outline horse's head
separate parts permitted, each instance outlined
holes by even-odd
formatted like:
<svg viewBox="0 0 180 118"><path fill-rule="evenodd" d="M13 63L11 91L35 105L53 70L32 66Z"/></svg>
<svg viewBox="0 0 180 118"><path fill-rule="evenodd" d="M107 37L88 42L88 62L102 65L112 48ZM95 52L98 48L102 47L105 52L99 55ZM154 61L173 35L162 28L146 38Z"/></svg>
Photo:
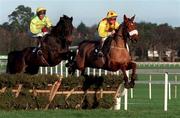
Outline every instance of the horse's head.
<svg viewBox="0 0 180 118"><path fill-rule="evenodd" d="M65 39L67 41L72 42L72 33L74 28L72 23L73 19L73 17L69 17L65 15L62 16L64 17L60 17L60 19L56 26L54 28L52 32L53 33L54 31L54 34L60 36L60 37Z"/></svg>
<svg viewBox="0 0 180 118"><path fill-rule="evenodd" d="M124 31L125 35L131 40L134 41L138 42L136 41L140 38L139 37L138 31L136 27L136 23L134 22L135 16L131 17L132 18L127 18L125 14L124 16L124 21L125 33Z"/></svg>

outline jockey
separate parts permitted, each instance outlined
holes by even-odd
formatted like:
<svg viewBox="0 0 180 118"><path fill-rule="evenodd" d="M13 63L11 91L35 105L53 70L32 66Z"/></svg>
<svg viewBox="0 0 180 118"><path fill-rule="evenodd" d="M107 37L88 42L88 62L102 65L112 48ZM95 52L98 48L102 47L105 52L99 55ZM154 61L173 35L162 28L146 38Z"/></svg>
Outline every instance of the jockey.
<svg viewBox="0 0 180 118"><path fill-rule="evenodd" d="M101 49L102 49L104 42L108 37L113 35L115 32L115 28L116 30L119 26L119 24L116 20L117 16L118 16L116 12L111 10L109 11L108 12L106 18L102 19L99 24L98 27L98 33L101 38L100 45L99 49L97 49L94 51L99 53L97 54L102 56L103 54Z"/></svg>
<svg viewBox="0 0 180 118"><path fill-rule="evenodd" d="M46 9L42 7L38 7L40 8L37 8L36 12L36 16L34 16L30 23L30 30L33 35L34 38L35 36L38 40L38 46L37 48L33 50L34 53L38 47L39 48L41 45L41 38L47 34L48 34L48 33L50 30L52 26L52 24L50 20L46 15Z"/></svg>

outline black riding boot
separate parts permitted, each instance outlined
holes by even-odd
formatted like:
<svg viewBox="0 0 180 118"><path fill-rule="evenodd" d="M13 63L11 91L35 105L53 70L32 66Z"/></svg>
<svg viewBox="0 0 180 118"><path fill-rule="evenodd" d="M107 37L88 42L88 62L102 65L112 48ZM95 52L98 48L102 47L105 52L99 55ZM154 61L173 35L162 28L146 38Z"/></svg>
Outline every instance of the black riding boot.
<svg viewBox="0 0 180 118"><path fill-rule="evenodd" d="M37 42L37 47L34 48L32 52L35 53L33 52L37 52L37 54L41 53L42 51L41 52L40 48L42 44L41 38L43 37L38 37Z"/></svg>
<svg viewBox="0 0 180 118"><path fill-rule="evenodd" d="M104 42L105 41L101 40L100 43L98 50L98 55L99 57L103 57L104 54L103 54L102 50Z"/></svg>

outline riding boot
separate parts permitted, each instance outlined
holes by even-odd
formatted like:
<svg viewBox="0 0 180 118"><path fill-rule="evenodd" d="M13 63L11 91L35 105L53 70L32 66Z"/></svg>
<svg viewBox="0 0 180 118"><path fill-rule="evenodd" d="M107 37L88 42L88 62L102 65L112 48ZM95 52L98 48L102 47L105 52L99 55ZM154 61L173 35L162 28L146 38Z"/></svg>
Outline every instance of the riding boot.
<svg viewBox="0 0 180 118"><path fill-rule="evenodd" d="M100 57L104 56L103 55L102 49L104 44L104 40L101 40L100 43L98 51L98 56Z"/></svg>
<svg viewBox="0 0 180 118"><path fill-rule="evenodd" d="M32 52L35 53L33 52L37 52L37 54L38 54L40 50L39 50L41 46L42 40L41 42L41 37L38 37L37 42L37 47L34 48Z"/></svg>

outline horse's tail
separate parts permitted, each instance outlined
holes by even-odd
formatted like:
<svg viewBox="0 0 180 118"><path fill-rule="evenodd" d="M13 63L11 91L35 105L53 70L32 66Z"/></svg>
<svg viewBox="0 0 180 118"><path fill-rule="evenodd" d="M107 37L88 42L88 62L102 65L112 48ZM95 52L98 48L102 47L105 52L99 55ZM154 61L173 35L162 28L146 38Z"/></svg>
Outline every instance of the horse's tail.
<svg viewBox="0 0 180 118"><path fill-rule="evenodd" d="M8 58L6 68L6 73L10 73L9 68L9 60L8 62L9 58L9 54L8 53Z"/></svg>
<svg viewBox="0 0 180 118"><path fill-rule="evenodd" d="M21 72L23 69L22 65L24 61L23 60L23 56L22 52L18 51L12 51L14 52L10 52L8 55L8 59L6 69L6 73L14 74L17 73Z"/></svg>
<svg viewBox="0 0 180 118"><path fill-rule="evenodd" d="M12 52L8 53L8 56L6 68L6 73L11 73L11 67L13 63L14 56Z"/></svg>

